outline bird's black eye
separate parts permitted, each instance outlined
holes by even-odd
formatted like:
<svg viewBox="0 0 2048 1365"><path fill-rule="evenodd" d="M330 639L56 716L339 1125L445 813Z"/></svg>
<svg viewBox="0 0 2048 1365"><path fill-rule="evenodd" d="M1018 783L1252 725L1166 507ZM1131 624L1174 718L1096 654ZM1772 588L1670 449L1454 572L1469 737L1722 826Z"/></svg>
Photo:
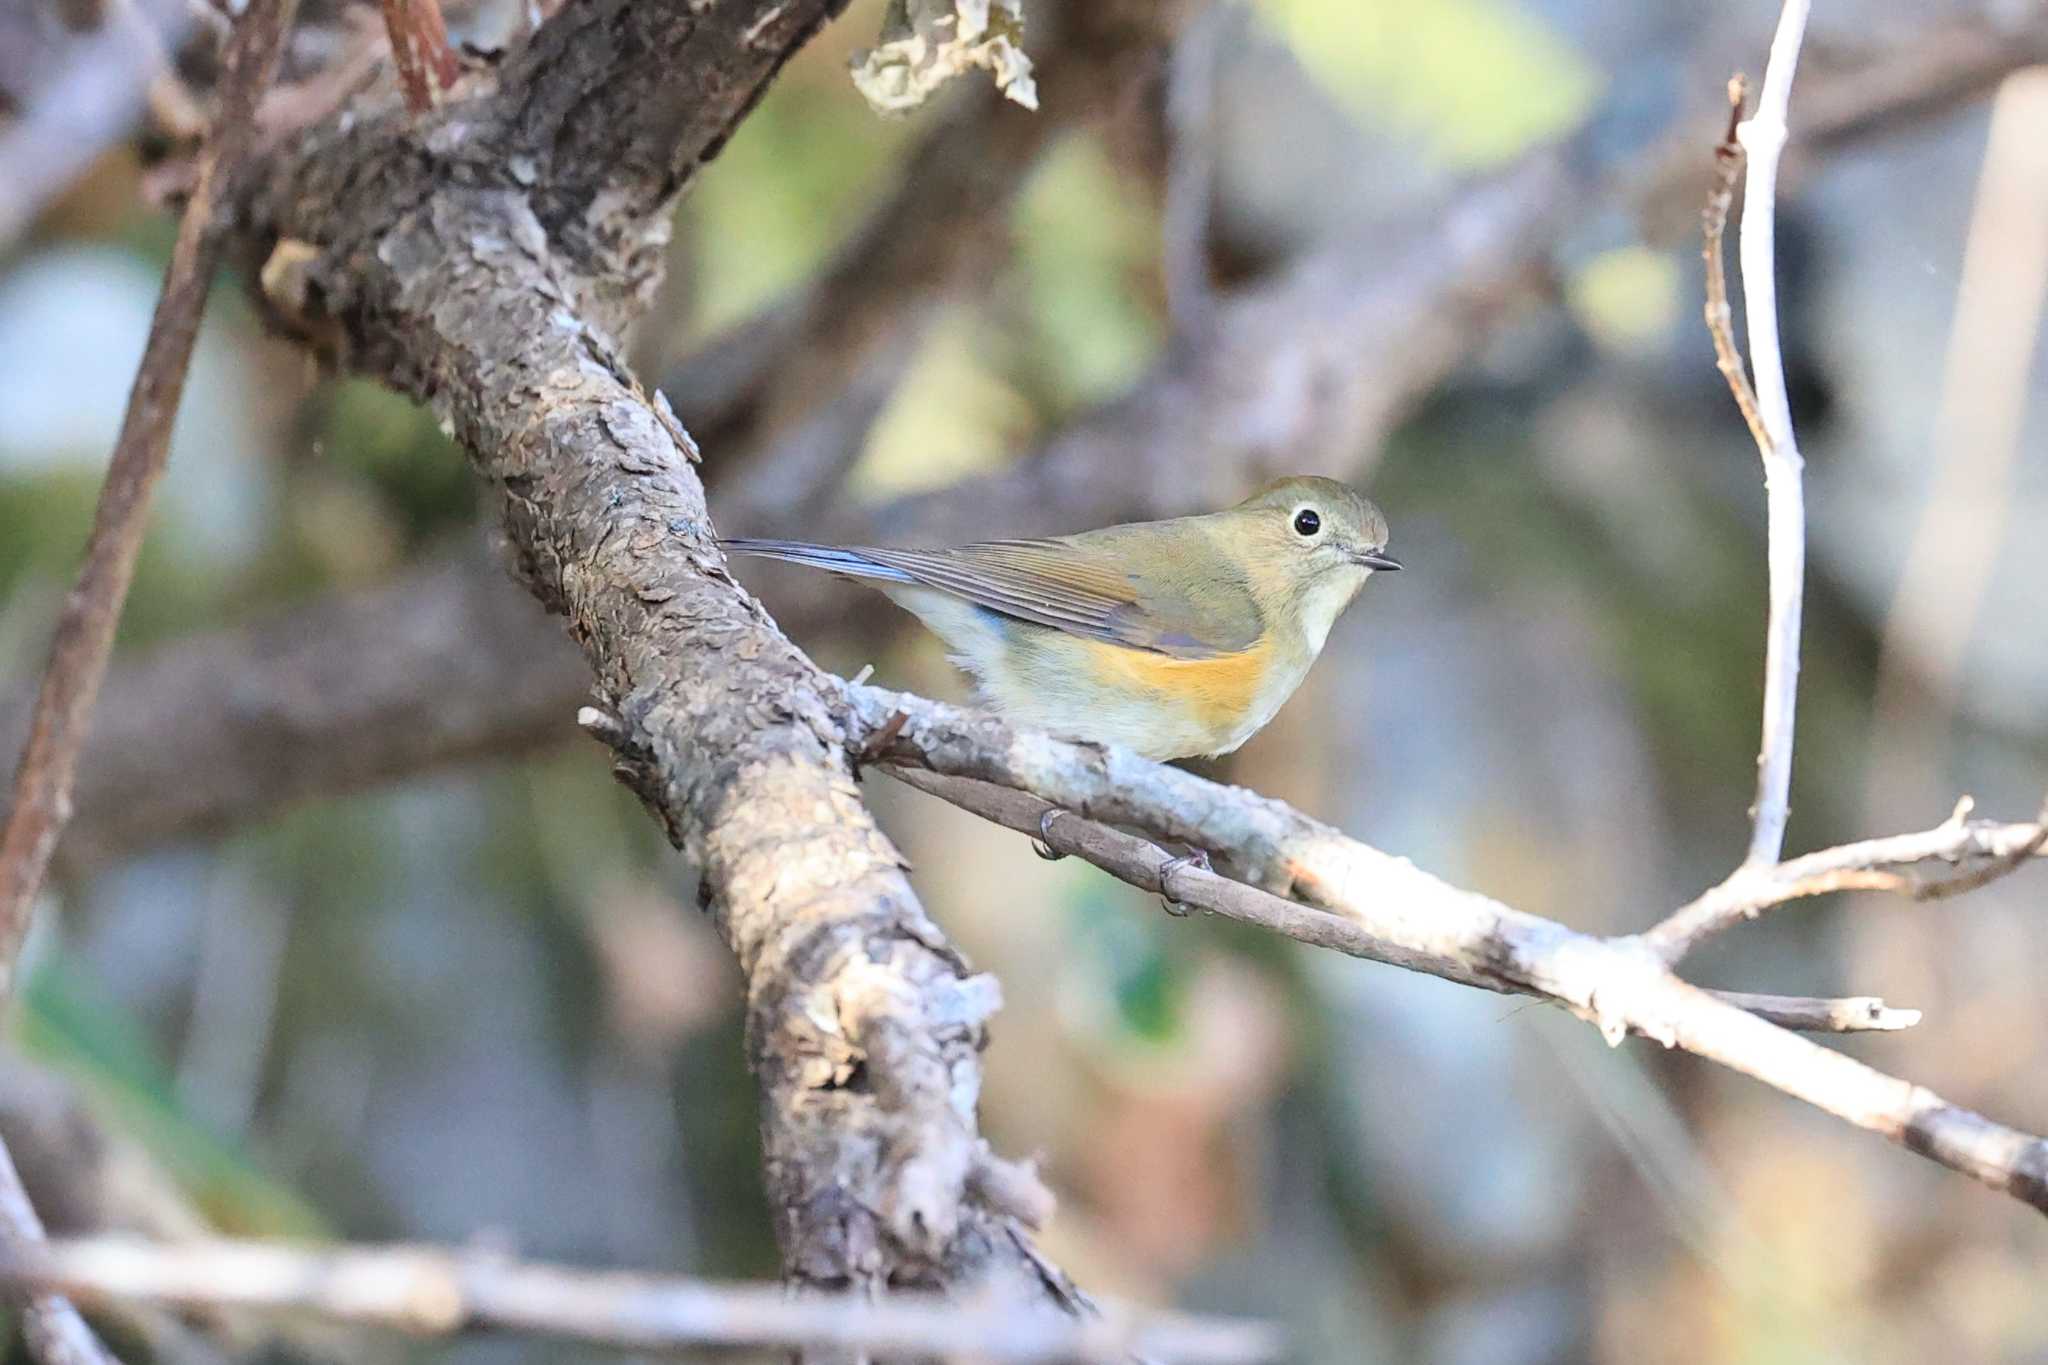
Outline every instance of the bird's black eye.
<svg viewBox="0 0 2048 1365"><path fill-rule="evenodd" d="M1293 521L1293 527L1298 534L1304 537L1313 537L1321 530L1321 518L1313 508L1304 508L1298 511Z"/></svg>

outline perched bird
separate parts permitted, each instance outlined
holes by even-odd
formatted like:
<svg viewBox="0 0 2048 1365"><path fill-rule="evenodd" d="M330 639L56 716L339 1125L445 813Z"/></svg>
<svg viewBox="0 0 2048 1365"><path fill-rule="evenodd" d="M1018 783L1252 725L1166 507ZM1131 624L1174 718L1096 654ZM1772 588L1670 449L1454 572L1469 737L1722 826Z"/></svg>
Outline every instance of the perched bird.
<svg viewBox="0 0 2048 1365"><path fill-rule="evenodd" d="M1380 510L1349 487L1328 478L1301 476L1277 480L1226 511L1042 539L998 541L940 550L835 547L780 540L734 539L720 542L731 553L776 558L871 582L937 634L1001 715L1067 738L1118 743L1158 760L1232 752L1268 722L1306 676L1335 621L1375 571L1401 568L1387 550L1388 530Z"/></svg>

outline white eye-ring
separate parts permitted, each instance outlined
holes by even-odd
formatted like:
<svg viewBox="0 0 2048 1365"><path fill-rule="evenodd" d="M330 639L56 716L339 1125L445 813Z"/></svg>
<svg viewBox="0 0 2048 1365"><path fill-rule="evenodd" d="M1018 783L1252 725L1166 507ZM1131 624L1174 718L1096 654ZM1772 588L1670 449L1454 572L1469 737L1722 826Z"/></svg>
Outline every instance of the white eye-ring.
<svg viewBox="0 0 2048 1365"><path fill-rule="evenodd" d="M1297 534L1305 538L1313 538L1322 530L1322 518L1314 508L1305 506L1297 510L1292 519L1292 525Z"/></svg>

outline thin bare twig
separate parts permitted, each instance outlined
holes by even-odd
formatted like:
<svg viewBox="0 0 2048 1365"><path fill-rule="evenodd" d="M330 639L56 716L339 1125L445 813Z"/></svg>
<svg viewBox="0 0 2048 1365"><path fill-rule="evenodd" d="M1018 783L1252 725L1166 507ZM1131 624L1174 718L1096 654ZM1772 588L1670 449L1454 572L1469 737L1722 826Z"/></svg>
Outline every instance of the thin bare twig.
<svg viewBox="0 0 2048 1365"><path fill-rule="evenodd" d="M167 460L170 435L220 246L214 211L239 172L255 137L255 110L273 76L297 0L255 0L237 26L226 50L221 103L184 216L88 541L84 565L60 617L0 839L0 999L12 989L18 957L47 864L69 816L75 770L144 532L151 494ZM32 1301L25 1331L32 1348L46 1365L112 1361L68 1302L44 1294ZM42 1229L11 1161L0 1148L0 1209L4 1209L5 1242L18 1248L40 1238Z"/></svg>
<svg viewBox="0 0 2048 1365"><path fill-rule="evenodd" d="M2034 833L2011 848L1996 852L1990 861L1950 878L1920 884L1911 890L1915 899L1926 900L1948 899L1979 888L2011 873L2048 848L2048 803L2037 818Z"/></svg>
<svg viewBox="0 0 2048 1365"><path fill-rule="evenodd" d="M257 106L272 77L297 0L257 0L239 22L227 50L220 108L183 218L87 545L85 561L58 624L16 778L4 832L0 830L0 997L11 988L15 963L50 856L68 818L77 757L87 729L144 532L150 498L168 458L169 439L220 245L215 212L255 140Z"/></svg>
<svg viewBox="0 0 2048 1365"><path fill-rule="evenodd" d="M1747 88L1743 75L1732 76L1728 84L1729 116L1724 138L1715 148L1715 180L1702 213L1706 324L1715 349L1717 365L1726 382L1760 452L1772 448L1733 331L1732 314L1728 300L1724 256L1725 228L1744 160L1737 134Z"/></svg>
<svg viewBox="0 0 2048 1365"><path fill-rule="evenodd" d="M1176 858L1152 842L1079 815L1032 792L967 777L936 772L900 763L882 765L891 777L995 823L1042 839L1057 854L1078 856L1120 880L1170 899L1179 905L1264 929L1310 946L1330 949L1354 957L1406 967L1472 987L1515 994L1515 985L1444 952L1410 950L1371 931L1355 919L1298 902ZM890 749L908 721L908 712L900 711L873 734L869 745L878 752Z"/></svg>
<svg viewBox="0 0 2048 1365"><path fill-rule="evenodd" d="M1787 138L1786 112L1809 9L1807 0L1785 0L1755 114L1734 130L1747 158L1739 248L1752 365L1758 405L1768 440L1759 444L1766 480L1770 595L1761 746L1753 831L1745 864L1759 867L1779 861L1789 812L1805 554L1802 460L1793 434L1779 334L1774 271L1774 211L1778 163Z"/></svg>
<svg viewBox="0 0 2048 1365"><path fill-rule="evenodd" d="M119 1238L95 1238L12 1248L0 1254L0 1283L61 1290L85 1301L141 1301L181 1307L286 1310L431 1337L490 1328L651 1353L693 1347L832 1347L872 1353L1012 1362L1054 1361L1122 1362L1134 1355L1189 1365L1231 1365L1275 1359L1281 1343L1273 1327L1253 1321L1120 1311L1081 1321L1027 1302L962 1305L929 1295L791 1295L780 1285L727 1284L523 1263L497 1256L418 1246L299 1248L272 1243L227 1241L162 1244Z"/></svg>
<svg viewBox="0 0 2048 1365"><path fill-rule="evenodd" d="M1921 900L1943 899L1976 888L2009 873L2041 853L2048 840L2048 806L2034 823L2005 823L1969 820L1973 804L1966 797L1947 821L1930 830L1866 840L1815 852L1764 868L1745 868L1673 913L1642 936L1665 963L1675 965L1703 941L1770 908L1805 898L1851 890L1893 892ZM1926 862L1964 868L1958 875L1935 879L1907 869Z"/></svg>
<svg viewBox="0 0 2048 1365"><path fill-rule="evenodd" d="M1920 1010L1892 1007L1878 997L1813 998L1714 990L1715 997L1778 1026L1804 1032L1841 1033L1902 1030L1917 1025L1922 1017Z"/></svg>
<svg viewBox="0 0 2048 1365"><path fill-rule="evenodd" d="M416 115L433 109L441 93L453 85L460 67L450 44L438 0L381 0L381 7L390 48L409 110Z"/></svg>
<svg viewBox="0 0 2048 1365"><path fill-rule="evenodd" d="M1679 979L1641 938L1601 939L1453 886L1260 795L1138 758L1121 749L1071 743L1011 728L996 719L881 689L847 686L842 695L861 724L853 742L861 742L901 712L908 716L885 761L1027 792L1078 817L1052 820L1043 832L1056 849L1105 844L1084 820L1134 826L1205 850L1227 872L1307 916L1310 905L1332 913L1307 923L1330 947L1489 989L1524 992L1555 1002L1598 1027L1613 1044L1634 1033L1725 1065L2048 1212L2048 1142L1957 1107L1926 1090L1820 1046ZM1168 874L1168 891L1184 905L1210 893L1209 874L1184 866ZM1158 890L1163 853L1126 878L1147 890ZM1038 829L1039 815L1026 806L1002 823ZM1116 875L1126 875L1117 858L1090 858Z"/></svg>

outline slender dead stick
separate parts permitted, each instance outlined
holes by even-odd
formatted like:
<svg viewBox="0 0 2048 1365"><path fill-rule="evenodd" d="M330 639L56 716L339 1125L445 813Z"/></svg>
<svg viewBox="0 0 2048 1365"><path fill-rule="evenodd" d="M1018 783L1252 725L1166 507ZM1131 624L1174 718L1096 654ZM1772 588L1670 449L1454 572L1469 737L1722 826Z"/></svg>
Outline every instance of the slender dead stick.
<svg viewBox="0 0 2048 1365"><path fill-rule="evenodd" d="M791 1297L781 1285L719 1284L701 1280L586 1270L423 1246L319 1248L231 1241L160 1244L120 1238L99 1238L11 1248L0 1254L0 1283L62 1289L84 1300L138 1301L182 1307L308 1312L328 1319L435 1337L491 1328L652 1353L691 1348L836 1348L872 1355L1010 1362L1067 1361L1114 1365L1136 1358L1193 1365L1235 1365L1276 1359L1282 1343L1271 1325L1245 1320L1112 1310L1095 1319L1077 1320L1028 1301L957 1303L927 1295Z"/></svg>
<svg viewBox="0 0 2048 1365"><path fill-rule="evenodd" d="M1745 864L1760 867L1779 861L1788 816L1798 678L1805 551L1802 460L1793 434L1780 341L1774 271L1775 191L1779 159L1788 136L1786 114L1809 9L1807 0L1786 0L1773 42L1756 113L1735 129L1747 163L1739 237L1739 256L1757 403L1768 440L1759 443L1766 481L1770 599L1761 746L1753 830Z"/></svg>
<svg viewBox="0 0 2048 1365"><path fill-rule="evenodd" d="M1717 990L1712 995L1769 1022L1797 1031L1840 1033L1902 1030L1918 1024L1922 1016L1920 1010L1892 1007L1875 997L1813 998Z"/></svg>
<svg viewBox="0 0 2048 1365"><path fill-rule="evenodd" d="M1729 116L1725 135L1715 150L1716 177L1702 214L1702 252L1704 263L1705 320L1715 349L1717 364L1760 452L1770 450L1771 444L1735 338L1726 285L1724 243L1726 226L1741 173L1743 155L1737 136L1746 94L1745 79L1738 73L1728 81Z"/></svg>
<svg viewBox="0 0 2048 1365"><path fill-rule="evenodd" d="M60 616L0 838L0 1000L12 991L20 951L49 859L69 817L76 766L144 535L151 496L167 461L170 437L219 251L215 211L255 144L257 105L271 82L297 0L252 0L226 46L218 111L180 227L122 426L100 497L82 568ZM112 1360L67 1301L41 1294L31 1301L25 1335L44 1365L81 1365ZM0 1149L0 1240L18 1249L41 1236L41 1226L10 1159Z"/></svg>
<svg viewBox="0 0 2048 1365"><path fill-rule="evenodd" d="M297 0L253 0L226 49L221 102L180 227L85 551L85 561L61 614L17 772L6 825L0 832L0 998L10 991L16 961L48 861L68 818L77 756L85 736L146 527L151 496L167 461L170 437L219 250L215 210L256 139L256 106L272 79Z"/></svg>
<svg viewBox="0 0 2048 1365"><path fill-rule="evenodd" d="M441 92L452 86L460 69L450 44L438 0L381 0L381 8L390 46L409 110L416 115L433 109Z"/></svg>

